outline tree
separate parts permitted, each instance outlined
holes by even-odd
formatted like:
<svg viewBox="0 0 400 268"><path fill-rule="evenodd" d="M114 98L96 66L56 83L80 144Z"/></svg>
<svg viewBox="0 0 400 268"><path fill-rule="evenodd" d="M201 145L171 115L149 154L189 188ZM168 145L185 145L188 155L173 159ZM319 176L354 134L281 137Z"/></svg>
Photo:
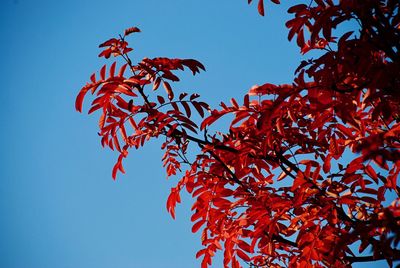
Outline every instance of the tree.
<svg viewBox="0 0 400 268"><path fill-rule="evenodd" d="M122 163L129 149L142 147L149 139L164 138L162 149L165 153L162 159L168 176L183 175L172 190L166 204L173 218L176 204L180 202L180 191L185 190L193 196L193 232L202 231L202 248L195 257L202 258L202 268L210 265L214 254L218 249L224 251L224 267L241 267L239 261L248 263L252 267L350 267L352 263L385 260L391 267L394 260L400 260L400 190L397 184L400 167L400 6L399 0L350 0L346 1L314 0L290 7L288 11L294 17L285 24L289 29L288 40L295 40L303 54L313 51L319 52L319 57L301 62L295 73L296 77L291 84L276 85L268 83L251 88L240 103L232 98L229 104L221 102L220 109L213 109L196 94L181 93L178 97L170 83L179 81L177 71L188 68L194 75L206 68L194 59L146 58L134 65L129 56L130 48L125 38L141 30L135 27L127 29L124 34L102 43L100 57L118 57L124 61L116 74L116 62L101 68L99 78L94 73L76 98L76 109L81 112L84 97L89 91L96 96L88 113L101 111L99 122L101 143L120 153L111 175L115 179L118 172L125 172ZM228 115L233 118L227 133L209 131L218 119ZM358 24L358 28L344 34L341 28L348 21ZM264 16L264 1L258 0L258 12ZM371 249L373 255L363 253L367 248ZM193 121L203 118L199 124ZM278 0L270 0L278 5Z"/></svg>

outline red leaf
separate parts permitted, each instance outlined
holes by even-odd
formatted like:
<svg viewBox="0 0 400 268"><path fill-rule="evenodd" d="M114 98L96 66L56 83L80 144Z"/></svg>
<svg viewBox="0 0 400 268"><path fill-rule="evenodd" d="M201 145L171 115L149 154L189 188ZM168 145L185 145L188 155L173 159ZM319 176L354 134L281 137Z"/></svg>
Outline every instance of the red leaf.
<svg viewBox="0 0 400 268"><path fill-rule="evenodd" d="M370 177L377 183L378 183L378 177L375 171L372 167L373 166L367 165L365 168L365 173Z"/></svg>
<svg viewBox="0 0 400 268"><path fill-rule="evenodd" d="M125 85L120 84L115 87L114 92L121 93L128 95L128 96L137 97L137 93L136 95L130 88Z"/></svg>
<svg viewBox="0 0 400 268"><path fill-rule="evenodd" d="M90 77L90 80L93 82L91 83L96 83L96 76L94 72Z"/></svg>
<svg viewBox="0 0 400 268"><path fill-rule="evenodd" d="M264 5L263 0L259 0L258 5L258 11L261 16L264 16Z"/></svg>
<svg viewBox="0 0 400 268"><path fill-rule="evenodd" d="M312 178L315 183L319 177L320 173L321 167L319 164L317 167L313 172Z"/></svg>
<svg viewBox="0 0 400 268"><path fill-rule="evenodd" d="M291 7L288 9L288 13L296 13L302 10L307 9L307 5L303 4L297 4L299 5L295 5Z"/></svg>
<svg viewBox="0 0 400 268"><path fill-rule="evenodd" d="M238 256L242 259L247 262L251 260L251 258L245 253L241 250L239 249L236 250Z"/></svg>
<svg viewBox="0 0 400 268"><path fill-rule="evenodd" d="M174 94L171 87L169 83L165 81L163 81L163 85L165 89L168 96L169 100L172 100L174 98Z"/></svg>
<svg viewBox="0 0 400 268"><path fill-rule="evenodd" d="M245 94L243 104L246 108L249 108L250 104L249 99L249 94Z"/></svg>
<svg viewBox="0 0 400 268"><path fill-rule="evenodd" d="M250 114L246 111L240 111L236 113L235 114L235 118L232 120L231 125L232 126L233 126L242 120L250 116Z"/></svg>
<svg viewBox="0 0 400 268"><path fill-rule="evenodd" d="M363 163L362 165L363 159L363 157L361 156L354 159L350 162L346 168L346 172L344 173L349 174L354 173L354 172L363 168Z"/></svg>
<svg viewBox="0 0 400 268"><path fill-rule="evenodd" d="M295 178L292 186L291 189L293 191L299 187L307 182L307 181L304 177L303 173L300 171L299 173L298 171L296 178Z"/></svg>
<svg viewBox="0 0 400 268"><path fill-rule="evenodd" d="M99 128L102 129L104 127L106 114L104 113L102 113L101 117L100 115L99 124Z"/></svg>
<svg viewBox="0 0 400 268"><path fill-rule="evenodd" d="M242 240L240 240L238 244L238 246L242 249L247 252L250 252L251 254L251 246L246 242Z"/></svg>
<svg viewBox="0 0 400 268"><path fill-rule="evenodd" d="M82 112L83 101L85 96L87 92L90 88L90 87L85 86L87 87L82 88L77 97L75 103L75 107L77 111Z"/></svg>
<svg viewBox="0 0 400 268"><path fill-rule="evenodd" d="M157 90L160 84L161 80L161 78L159 77L157 77L154 82L153 86L153 90Z"/></svg>
<svg viewBox="0 0 400 268"><path fill-rule="evenodd" d="M304 32L303 29L300 29L297 35L297 39L296 41L298 46L302 48L303 48L303 47L305 44L304 36Z"/></svg>
<svg viewBox="0 0 400 268"><path fill-rule="evenodd" d="M112 177L115 181L116 178L116 175L119 169L119 163L116 163L113 168L112 173Z"/></svg>
<svg viewBox="0 0 400 268"><path fill-rule="evenodd" d="M158 95L157 98L158 101L161 105L165 103L165 99L161 96Z"/></svg>
<svg viewBox="0 0 400 268"><path fill-rule="evenodd" d="M112 177L115 181L116 177L116 175L119 169L122 173L126 173L125 172L122 166L122 160L124 157L123 153L122 155L121 153L120 156L118 158L117 162L114 166L113 170L112 171Z"/></svg>
<svg viewBox="0 0 400 268"><path fill-rule="evenodd" d="M115 72L116 62L113 62L111 66L110 65L109 73L110 77L114 77Z"/></svg>
<svg viewBox="0 0 400 268"><path fill-rule="evenodd" d="M111 46L117 43L119 41L115 38L112 38L99 45L100 48L103 47Z"/></svg>
<svg viewBox="0 0 400 268"><path fill-rule="evenodd" d="M88 112L88 114L90 114L99 109L103 107L102 105L98 104L94 105L93 105Z"/></svg>
<svg viewBox="0 0 400 268"><path fill-rule="evenodd" d="M128 65L129 64L125 64L121 66L118 74L118 77L123 77L124 75L124 73Z"/></svg>
<svg viewBox="0 0 400 268"><path fill-rule="evenodd" d="M132 27L130 28L129 28L124 31L124 35L127 36L131 34L131 33L140 32L142 31L138 28L136 27Z"/></svg>
<svg viewBox="0 0 400 268"><path fill-rule="evenodd" d="M186 104L188 103L184 101L182 102L181 103L184 108L186 114L189 119L191 116L191 110L188 104Z"/></svg>
<svg viewBox="0 0 400 268"><path fill-rule="evenodd" d="M196 254L196 258L198 258L203 255L207 252L207 249L203 249L199 250Z"/></svg>
<svg viewBox="0 0 400 268"><path fill-rule="evenodd" d="M101 69L100 72L100 76L102 80L105 80L106 66L105 64Z"/></svg>
<svg viewBox="0 0 400 268"><path fill-rule="evenodd" d="M195 93L190 96L190 101L192 101L197 98L201 96L200 95Z"/></svg>
<svg viewBox="0 0 400 268"><path fill-rule="evenodd" d="M210 125L220 118L223 114L224 113L215 112L217 113L215 113L204 119L202 123L201 124L200 129L202 130L206 127Z"/></svg>
<svg viewBox="0 0 400 268"><path fill-rule="evenodd" d="M239 107L239 106L235 99L233 98L231 98L231 104L232 104L234 108L238 109Z"/></svg>
<svg viewBox="0 0 400 268"><path fill-rule="evenodd" d="M352 130L349 128L348 128L341 124L338 124L336 125L338 129L339 130L349 138L353 138L355 136L352 134Z"/></svg>
<svg viewBox="0 0 400 268"><path fill-rule="evenodd" d="M200 105L201 104L195 101L192 102L192 103L195 108L199 114L203 119L204 116L204 114L203 107Z"/></svg>
<svg viewBox="0 0 400 268"><path fill-rule="evenodd" d="M323 171L326 173L329 173L331 168L331 161L332 157L333 156L330 155L326 156L326 157L324 161L323 167Z"/></svg>
<svg viewBox="0 0 400 268"><path fill-rule="evenodd" d="M205 71L205 66L204 68L203 64L196 60L190 59L183 59L185 60L181 60L181 63L186 66L192 71L193 75L197 74L195 73L200 73L199 69L203 69L201 70Z"/></svg>
<svg viewBox="0 0 400 268"><path fill-rule="evenodd" d="M192 230L193 233L197 232L200 228L200 227L207 221L203 219L199 221L193 225Z"/></svg>

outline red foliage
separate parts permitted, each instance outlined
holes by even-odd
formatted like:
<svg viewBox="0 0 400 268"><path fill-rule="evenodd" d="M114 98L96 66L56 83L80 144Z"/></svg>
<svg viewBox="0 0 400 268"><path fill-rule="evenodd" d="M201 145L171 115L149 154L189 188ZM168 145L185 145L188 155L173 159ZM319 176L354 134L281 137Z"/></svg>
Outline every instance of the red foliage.
<svg viewBox="0 0 400 268"><path fill-rule="evenodd" d="M202 267L208 267L217 249L224 251L224 267L241 267L238 259L257 267L350 267L352 263L385 259L389 265L400 258L398 247L400 240L400 189L397 184L400 168L400 1L353 0L345 1L317 0L293 6L287 11L295 16L285 24L289 29L289 40L295 39L302 53L318 49L322 56L301 63L296 71L296 77L292 84L274 85L269 83L251 88L241 102L231 98L231 104L221 103L221 108L211 110L208 104L198 100L199 95L183 93L177 95L171 84L179 80L176 71L188 68L195 74L205 69L201 63L191 59L147 58L136 64L132 63L128 55L129 48L124 36L141 31L134 27L126 30L125 35L117 39L111 39L99 46L104 49L100 56L120 56L125 62L116 75L116 63L101 68L99 79L93 74L88 84L81 89L76 101L76 110L81 111L84 97L89 91L96 96L88 113L101 110L99 123L101 144L121 153L111 175L115 178L118 171L123 172L122 160L127 157L129 148L139 148L149 139L163 136L164 164L168 176L176 175L178 171L184 175L172 190L167 202L167 208L173 217L176 204L180 202L180 191L184 189L193 196L193 232L202 231L202 248L195 257L202 258ZM234 115L228 133L209 134L208 127L227 114ZM360 28L336 37L333 31L346 21L356 21ZM189 146L196 146L200 149L195 159L189 160L187 154ZM202 117L206 116L200 124L194 123L193 111ZM264 2L258 0L258 12L264 16ZM359 255L368 247L372 248L372 256ZM161 84L166 93L158 93ZM357 252L353 246L360 245Z"/></svg>

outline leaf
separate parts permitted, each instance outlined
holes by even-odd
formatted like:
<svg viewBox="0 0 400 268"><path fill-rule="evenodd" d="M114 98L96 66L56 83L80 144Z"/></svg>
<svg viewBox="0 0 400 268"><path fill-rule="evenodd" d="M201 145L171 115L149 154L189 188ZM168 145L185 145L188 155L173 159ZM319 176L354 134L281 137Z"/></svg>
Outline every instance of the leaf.
<svg viewBox="0 0 400 268"><path fill-rule="evenodd" d="M221 113L217 112L208 117L204 119L200 126L200 130L202 130L206 127L210 125L220 118L223 114Z"/></svg>
<svg viewBox="0 0 400 268"><path fill-rule="evenodd" d="M235 114L235 118L233 119L231 123L231 127L233 126L242 120L250 116L248 112L246 111L240 111L236 113Z"/></svg>
<svg viewBox="0 0 400 268"><path fill-rule="evenodd" d="M103 107L102 105L98 104L94 105L93 105L88 112L88 114L90 114Z"/></svg>
<svg viewBox="0 0 400 268"><path fill-rule="evenodd" d="M195 108L199 114L203 119L204 116L204 114L203 107L200 105L201 104L195 101L192 101L192 103Z"/></svg>
<svg viewBox="0 0 400 268"><path fill-rule="evenodd" d="M199 221L194 224L192 228L192 232L195 233L199 230L202 225L207 221L203 219Z"/></svg>
<svg viewBox="0 0 400 268"><path fill-rule="evenodd" d="M170 102L170 103L174 110L175 111L178 113L180 113L179 107L178 106L176 102Z"/></svg>
<svg viewBox="0 0 400 268"><path fill-rule="evenodd" d="M129 64L125 64L121 66L118 74L118 77L123 77L124 75L124 73L128 65Z"/></svg>
<svg viewBox="0 0 400 268"><path fill-rule="evenodd" d="M249 94L245 94L243 102L243 105L247 108L249 108L250 105L249 100Z"/></svg>
<svg viewBox="0 0 400 268"><path fill-rule="evenodd" d="M157 98L158 101L161 105L165 103L165 100L162 96L158 95Z"/></svg>
<svg viewBox="0 0 400 268"><path fill-rule="evenodd" d="M130 88L122 84L117 85L114 89L114 92L121 93L122 93L129 96L133 97L137 97L137 94L133 92Z"/></svg>
<svg viewBox="0 0 400 268"><path fill-rule="evenodd" d="M120 152L122 151L120 145L119 138L118 140L118 136L116 133L113 137L113 141L116 149L118 149L116 150Z"/></svg>
<svg viewBox="0 0 400 268"><path fill-rule="evenodd" d="M174 98L174 94L171 87L169 83L165 81L163 81L163 85L165 89L168 96L169 100L172 100Z"/></svg>
<svg viewBox="0 0 400 268"><path fill-rule="evenodd" d="M115 181L116 177L116 175L118 171L121 171L122 173L126 173L125 172L122 165L122 160L124 157L123 153L122 155L121 153L120 156L118 158L117 162L114 166L112 172L112 177Z"/></svg>
<svg viewBox="0 0 400 268"><path fill-rule="evenodd" d="M336 125L338 129L339 130L349 138L353 138L354 136L351 129L346 127L345 126L341 124L338 124Z"/></svg>
<svg viewBox="0 0 400 268"><path fill-rule="evenodd" d="M160 84L161 80L161 78L159 77L157 77L154 82L153 85L153 90L157 90Z"/></svg>
<svg viewBox="0 0 400 268"><path fill-rule="evenodd" d="M161 76L165 79L166 79L176 82L181 80L175 75L171 72L167 70L164 70L164 74Z"/></svg>
<svg viewBox="0 0 400 268"><path fill-rule="evenodd" d="M119 169L119 163L118 163L114 165L112 172L112 177L114 181L116 179L116 175Z"/></svg>
<svg viewBox="0 0 400 268"><path fill-rule="evenodd" d="M105 64L101 69L100 72L100 78L103 80L105 80L106 66Z"/></svg>
<svg viewBox="0 0 400 268"><path fill-rule="evenodd" d="M341 151L340 151L338 143L336 138L334 137L336 136L332 136L330 140L330 144L329 149L330 154L334 159L338 160L341 155Z"/></svg>
<svg viewBox="0 0 400 268"><path fill-rule="evenodd" d="M127 36L133 33L137 32L141 32L141 30L139 28L135 27L131 27L129 28L124 31L124 35Z"/></svg>
<svg viewBox="0 0 400 268"><path fill-rule="evenodd" d="M183 59L185 60L181 60L182 64L186 66L192 71L193 75L197 74L195 73L200 73L200 70L198 69L202 69L204 71L206 70L203 64L196 60L190 59Z"/></svg>
<svg viewBox="0 0 400 268"><path fill-rule="evenodd" d="M114 61L110 67L109 72L110 77L114 77L116 65L116 61L115 63Z"/></svg>
<svg viewBox="0 0 400 268"><path fill-rule="evenodd" d="M102 129L104 127L106 115L107 114L103 113L102 114L99 120L99 128Z"/></svg>
<svg viewBox="0 0 400 268"><path fill-rule="evenodd" d="M324 161L323 168L324 173L329 173L331 168L331 161L332 157L333 156L330 155L326 156L326 157Z"/></svg>
<svg viewBox="0 0 400 268"><path fill-rule="evenodd" d="M355 31L350 31L348 32L347 32L344 34L342 36L339 40L338 45L339 47L343 47L345 42L354 32Z"/></svg>
<svg viewBox="0 0 400 268"><path fill-rule="evenodd" d="M139 131L137 130L139 129L136 123L132 117L129 117L128 122L129 120L130 124L135 131Z"/></svg>
<svg viewBox="0 0 400 268"><path fill-rule="evenodd" d="M190 101L192 101L200 96L201 95L195 93L190 96Z"/></svg>
<svg viewBox="0 0 400 268"><path fill-rule="evenodd" d="M75 103L75 107L78 112L82 112L83 101L86 94L91 87L92 86L86 86L82 88L77 96Z"/></svg>
<svg viewBox="0 0 400 268"><path fill-rule="evenodd" d="M235 99L233 98L231 98L231 104L232 104L234 108L238 109L239 107L239 106Z"/></svg>
<svg viewBox="0 0 400 268"><path fill-rule="evenodd" d="M354 159L347 165L346 170L346 174L351 174L363 168L363 163L362 165L363 159L363 157L361 156Z"/></svg>
<svg viewBox="0 0 400 268"><path fill-rule="evenodd" d="M246 253L239 249L236 250L238 256L245 261L249 262L251 259Z"/></svg>
<svg viewBox="0 0 400 268"><path fill-rule="evenodd" d="M280 181L286 177L287 176L287 172L283 171L282 171L280 175L278 176L276 180L279 181ZM286 170L289 172L290 172L290 170Z"/></svg>
<svg viewBox="0 0 400 268"><path fill-rule="evenodd" d="M372 167L371 165L367 165L366 167L365 165L365 173L370 177L377 183L378 183L378 177L375 171Z"/></svg>
<svg viewBox="0 0 400 268"><path fill-rule="evenodd" d="M304 47L305 43L304 37L304 33L303 29L300 29L297 35L297 37L296 41L298 46L302 48Z"/></svg>
<svg viewBox="0 0 400 268"><path fill-rule="evenodd" d="M104 47L111 46L118 42L119 41L115 38L112 38L99 45L99 48Z"/></svg>
<svg viewBox="0 0 400 268"><path fill-rule="evenodd" d="M313 172L312 179L314 182L315 183L316 183L319 177L321 169L321 167L318 163L318 165L314 171Z"/></svg>
<svg viewBox="0 0 400 268"><path fill-rule="evenodd" d="M206 253L206 249L203 249L199 250L196 254L196 258L198 258Z"/></svg>
<svg viewBox="0 0 400 268"><path fill-rule="evenodd" d="M304 177L304 176L302 172L298 172L291 188L292 192L293 191L302 185L306 183L307 183L307 181Z"/></svg>
<svg viewBox="0 0 400 268"><path fill-rule="evenodd" d="M205 214L204 210L197 210L196 213L194 213L191 217L191 221L193 222L201 218L205 218Z"/></svg>
<svg viewBox="0 0 400 268"><path fill-rule="evenodd" d="M238 244L238 246L242 249L247 252L250 252L251 254L252 249L251 251L251 246L246 242L242 240L240 240Z"/></svg>
<svg viewBox="0 0 400 268"><path fill-rule="evenodd" d="M171 190L170 194L168 197L166 205L167 207L168 212L170 213L172 218L175 219L175 208L178 201L178 193L179 193L177 188L173 187Z"/></svg>
<svg viewBox="0 0 400 268"><path fill-rule="evenodd" d="M263 0L259 0L258 5L258 11L261 16L262 16L266 15L264 13L264 4Z"/></svg>
<svg viewBox="0 0 400 268"><path fill-rule="evenodd" d="M181 93L179 96L179 100L182 101L188 94L184 92L185 93Z"/></svg>
<svg viewBox="0 0 400 268"><path fill-rule="evenodd" d="M306 9L307 9L307 5L303 4L300 4L292 6L288 9L288 11L286 12L291 13L298 13L298 12L303 10Z"/></svg>
<svg viewBox="0 0 400 268"><path fill-rule="evenodd" d="M181 103L181 104L183 107L188 118L192 117L191 116L191 110L188 104L186 104L188 103L184 101L182 102Z"/></svg>
<svg viewBox="0 0 400 268"><path fill-rule="evenodd" d="M96 83L96 76L94 72L90 77L90 80L93 82L91 83Z"/></svg>

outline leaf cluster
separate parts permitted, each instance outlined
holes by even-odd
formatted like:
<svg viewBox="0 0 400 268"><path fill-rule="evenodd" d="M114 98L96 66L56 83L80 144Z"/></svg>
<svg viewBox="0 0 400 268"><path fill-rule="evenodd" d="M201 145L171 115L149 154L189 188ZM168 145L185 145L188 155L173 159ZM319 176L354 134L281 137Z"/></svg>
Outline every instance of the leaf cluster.
<svg viewBox="0 0 400 268"><path fill-rule="evenodd" d="M195 257L202 258L202 267L209 267L217 250L224 252L224 267L241 267L244 261L252 267L349 267L354 263L385 259L390 266L400 258L400 190L398 183L400 168L400 2L393 0L355 0L349 1L315 0L291 6L288 11L294 17L287 22L289 40L295 40L302 54L312 51L320 52L319 57L301 62L295 72L296 77L291 84L276 85L268 83L252 87L241 101L232 98L229 104L221 102L220 107L213 109L196 94L178 93L171 85L179 81L178 72L187 68L195 75L206 68L194 59L146 58L136 64L131 62L126 36L141 31L135 27L127 29L124 35L107 41L101 45L103 57L115 56L123 59L124 63L116 75L116 63L101 68L98 79L93 73L89 83L82 88L76 100L76 110L81 111L85 95L89 92L96 96L88 113L100 111L99 127L102 145L119 152L119 157L112 173L114 180L118 171L123 172L122 160L126 158L130 149L142 147L149 139L162 138L163 162L168 176L183 174L167 199L167 209L175 218L175 206L181 202L180 192L184 190L192 195L194 202L192 208L193 232L201 231L202 248ZM210 133L209 129L221 118L228 115L233 118L227 133ZM354 21L360 28L336 36L336 30L347 21ZM264 1L258 0L258 12L264 16ZM197 155L191 160L187 151L197 148ZM362 252L371 247L372 255L366 256Z"/></svg>

